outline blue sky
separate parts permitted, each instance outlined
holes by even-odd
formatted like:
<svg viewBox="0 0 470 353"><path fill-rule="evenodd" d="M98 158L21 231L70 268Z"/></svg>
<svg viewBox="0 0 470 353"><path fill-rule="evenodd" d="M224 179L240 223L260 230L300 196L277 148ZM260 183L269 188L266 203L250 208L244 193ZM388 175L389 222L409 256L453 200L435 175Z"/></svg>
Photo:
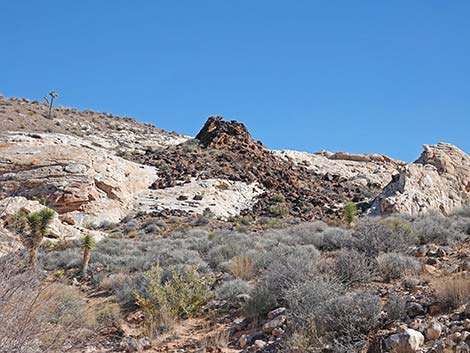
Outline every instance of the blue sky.
<svg viewBox="0 0 470 353"><path fill-rule="evenodd" d="M403 160L412 160L419 156L422 143L451 142L470 153L470 1L407 0L385 1L244 0L92 1L0 1L0 92L5 95L39 99L52 88L60 94L57 104L130 116L168 130L195 135L209 115L219 115L244 122L255 137L271 148L316 151L322 149L363 153L384 153Z"/></svg>

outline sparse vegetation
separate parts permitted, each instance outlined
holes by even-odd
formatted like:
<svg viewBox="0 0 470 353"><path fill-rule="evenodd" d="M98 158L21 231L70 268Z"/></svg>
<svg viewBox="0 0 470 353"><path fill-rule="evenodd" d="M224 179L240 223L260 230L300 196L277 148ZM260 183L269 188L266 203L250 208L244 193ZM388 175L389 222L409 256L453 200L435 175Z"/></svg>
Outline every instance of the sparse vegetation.
<svg viewBox="0 0 470 353"><path fill-rule="evenodd" d="M150 335L167 330L176 319L192 317L199 312L204 304L208 301L210 296L209 287L207 281L201 278L194 267L186 267L181 272L172 271L171 276L167 281L163 281L162 276L163 272L160 266L156 265L151 270L146 273L147 285L143 294L135 293L136 303L146 311L146 321Z"/></svg>
<svg viewBox="0 0 470 353"><path fill-rule="evenodd" d="M406 275L412 275L416 274L420 271L421 265L416 259L411 257L404 254L396 253L386 253L378 256L377 261L379 271L384 281L388 282L392 280L400 278Z"/></svg>
<svg viewBox="0 0 470 353"><path fill-rule="evenodd" d="M54 91L53 90L49 92L48 95L44 96L44 99L46 103L48 106L48 112L47 116L50 120L52 117L52 109L54 100L58 97L58 94Z"/></svg>
<svg viewBox="0 0 470 353"><path fill-rule="evenodd" d="M351 227L354 223L356 220L357 216L357 212L358 212L356 204L350 201L347 201L344 207L344 218L347 225Z"/></svg>
<svg viewBox="0 0 470 353"><path fill-rule="evenodd" d="M83 253L83 257L82 274L85 275L87 274L88 270L89 263L91 255L91 252L95 245L94 237L89 234L86 234L83 239L82 244Z"/></svg>
<svg viewBox="0 0 470 353"><path fill-rule="evenodd" d="M470 276L466 273L453 276L442 277L435 279L432 283L435 293L436 298L440 304L444 309L451 309L458 308L460 305L468 303L470 300Z"/></svg>
<svg viewBox="0 0 470 353"><path fill-rule="evenodd" d="M41 210L27 214L21 211L17 216L17 229L24 245L29 250L29 262L30 266L34 271L37 267L38 261L38 253L39 247L43 239L47 234L49 230L49 227L55 215L54 211L45 207Z"/></svg>

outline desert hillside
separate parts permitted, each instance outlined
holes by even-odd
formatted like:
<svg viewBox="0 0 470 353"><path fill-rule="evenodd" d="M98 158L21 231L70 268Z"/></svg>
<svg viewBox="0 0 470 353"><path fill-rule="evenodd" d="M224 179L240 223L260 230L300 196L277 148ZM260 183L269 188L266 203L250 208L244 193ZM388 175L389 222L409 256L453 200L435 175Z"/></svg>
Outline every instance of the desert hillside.
<svg viewBox="0 0 470 353"><path fill-rule="evenodd" d="M47 104L25 99L0 97L0 323L0 352L229 352L335 352L470 352L470 156L451 143L426 144L414 163L405 163L380 154L367 155L322 151L316 153L272 150L253 138L245 124L211 116L194 137L171 133L127 117L55 106L49 117Z"/></svg>

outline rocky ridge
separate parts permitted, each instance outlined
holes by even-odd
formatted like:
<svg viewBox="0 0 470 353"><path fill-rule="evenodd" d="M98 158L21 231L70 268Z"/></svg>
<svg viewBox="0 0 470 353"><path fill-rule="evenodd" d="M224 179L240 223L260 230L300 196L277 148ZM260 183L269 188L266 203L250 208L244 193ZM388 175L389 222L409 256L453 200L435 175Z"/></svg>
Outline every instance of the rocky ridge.
<svg viewBox="0 0 470 353"><path fill-rule="evenodd" d="M184 144L151 150L142 155L135 154L126 158L159 168L158 178L153 185L153 189L165 189L190 182L191 178L204 179L218 178L243 182L247 184L258 183L267 191L259 196L251 211L255 215L271 216L276 215L279 208L284 207L291 216L302 219L337 217L343 203L349 200L358 202L366 200L368 188L350 182L342 175L318 175L304 166L296 164L289 160L278 157L259 142L255 142L244 125L236 122L228 122L219 117L210 117L195 139ZM278 194L279 200L273 200Z"/></svg>
<svg viewBox="0 0 470 353"><path fill-rule="evenodd" d="M432 210L438 210L447 214L453 210L470 202L470 156L455 146L445 143L439 143L435 145L424 145L424 150L422 154L415 162L400 166L397 173L392 180L377 197L374 201L370 210L371 214L382 214L401 213L416 214Z"/></svg>

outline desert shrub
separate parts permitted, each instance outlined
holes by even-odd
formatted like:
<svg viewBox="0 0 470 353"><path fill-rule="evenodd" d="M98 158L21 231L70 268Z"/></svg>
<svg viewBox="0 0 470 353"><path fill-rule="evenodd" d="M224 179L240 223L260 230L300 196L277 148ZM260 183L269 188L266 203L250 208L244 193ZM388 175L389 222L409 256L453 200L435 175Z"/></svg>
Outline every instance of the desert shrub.
<svg viewBox="0 0 470 353"><path fill-rule="evenodd" d="M304 282L312 278L316 275L318 262L320 258L320 253L314 246L306 246L302 247L298 247L286 248L280 251L270 253L273 257L269 266L262 272L261 280L264 286L270 290L272 295L276 297L278 301L282 300L284 292L295 284Z"/></svg>
<svg viewBox="0 0 470 353"><path fill-rule="evenodd" d="M340 228L332 227L327 229L321 233L322 241L321 245L317 246L320 250L329 251L338 250L347 247L351 247L353 242L353 238L350 231Z"/></svg>
<svg viewBox="0 0 470 353"><path fill-rule="evenodd" d="M295 325L302 326L308 323L316 320L321 310L322 306L333 298L342 294L345 292L345 287L337 279L330 277L317 277L302 283L298 283L289 288L286 292L285 298Z"/></svg>
<svg viewBox="0 0 470 353"><path fill-rule="evenodd" d="M288 207L286 205L282 204L280 204L270 205L269 210L270 214L277 217L282 217L288 215L289 211Z"/></svg>
<svg viewBox="0 0 470 353"><path fill-rule="evenodd" d="M133 231L137 230L138 226L137 222L135 220L131 219L126 223L124 228L126 233L129 233Z"/></svg>
<svg viewBox="0 0 470 353"><path fill-rule="evenodd" d="M230 260L229 270L231 274L237 278L245 280L249 280L253 278L255 274L256 269L255 268L255 262L252 257L248 256L240 255L242 256L236 256Z"/></svg>
<svg viewBox="0 0 470 353"><path fill-rule="evenodd" d="M358 251L363 252L368 256L375 257L382 252L405 252L408 248L416 243L416 239L412 232L406 227L399 227L394 223L391 225L389 221L376 218L367 217L359 221L354 229L354 240L353 245Z"/></svg>
<svg viewBox="0 0 470 353"><path fill-rule="evenodd" d="M366 257L364 254L353 249L351 250L344 249L337 252L335 258L334 273L341 282L349 286L353 286L362 283L368 282L374 275L375 266L372 262L371 258Z"/></svg>
<svg viewBox="0 0 470 353"><path fill-rule="evenodd" d="M42 251L40 254L40 261L45 269L50 271L58 269L65 269L78 268L81 262L80 251L81 250L77 247L73 248L67 248L62 250Z"/></svg>
<svg viewBox="0 0 470 353"><path fill-rule="evenodd" d="M311 282L291 290L288 296L294 322L293 333L286 344L289 348L299 350L303 352L323 352L326 343L329 347L328 352L361 352L367 342L369 332L377 328L380 323L381 304L378 297L367 293L343 294L344 290L339 283L328 280L323 282Z"/></svg>
<svg viewBox="0 0 470 353"><path fill-rule="evenodd" d="M258 221L258 222L262 227L263 225L263 229L281 229L286 227L286 224L282 219L269 217L260 217Z"/></svg>
<svg viewBox="0 0 470 353"><path fill-rule="evenodd" d="M430 212L426 214L418 217L413 224L416 230L419 240L421 244L435 243L441 245L448 245L462 240L466 237L453 225L451 217L446 217L437 212Z"/></svg>
<svg viewBox="0 0 470 353"><path fill-rule="evenodd" d="M203 215L199 215L193 220L192 224L195 226L204 226L208 224L210 222L208 218Z"/></svg>
<svg viewBox="0 0 470 353"><path fill-rule="evenodd" d="M146 273L147 286L143 294L135 294L137 304L142 307L146 314L146 322L149 334L152 335L159 331L167 329L167 325L174 319L186 318L191 317L198 313L210 298L210 292L208 283L203 279L199 275L194 267L187 267L183 270L179 272L173 271L170 278L165 282L162 281L162 270L160 266L156 265Z"/></svg>
<svg viewBox="0 0 470 353"><path fill-rule="evenodd" d="M459 217L470 218L470 204L467 204L467 205L460 207L452 211L449 216L452 217Z"/></svg>
<svg viewBox="0 0 470 353"><path fill-rule="evenodd" d="M380 254L377 258L378 269L383 279L387 282L391 280L401 278L405 275L410 275L418 273L420 271L421 265L416 259L406 255L398 253L383 253L385 254Z"/></svg>
<svg viewBox="0 0 470 353"><path fill-rule="evenodd" d="M320 314L317 319L317 324L323 332L322 335L332 337L334 351L338 352L342 352L345 348L359 352L367 342L367 336L371 330L376 329L380 323L381 304L377 296L365 293L356 293L354 294L347 294L333 299L323 306Z"/></svg>
<svg viewBox="0 0 470 353"><path fill-rule="evenodd" d="M100 306L96 311L96 319L98 324L105 327L110 326L117 322L121 316L121 309L118 303L110 302L109 303L105 303Z"/></svg>
<svg viewBox="0 0 470 353"><path fill-rule="evenodd" d="M404 320L407 318L406 301L403 297L395 293L394 293L389 296L388 300L384 306L384 311L387 313L386 322L388 324L398 321Z"/></svg>
<svg viewBox="0 0 470 353"><path fill-rule="evenodd" d="M292 239L292 243L297 244L309 245L313 245L318 248L321 248L323 239L322 234L328 227L324 222L318 221L313 222L306 222L286 228L283 232L283 236L286 237L286 236Z"/></svg>
<svg viewBox="0 0 470 353"><path fill-rule="evenodd" d="M144 229L146 234L155 234L159 232L160 228L155 224L151 223L151 224L146 225Z"/></svg>
<svg viewBox="0 0 470 353"><path fill-rule="evenodd" d="M285 202L285 198L283 194L276 194L271 197L271 199L272 201L277 203L281 203Z"/></svg>
<svg viewBox="0 0 470 353"><path fill-rule="evenodd" d="M242 308L242 312L247 318L252 320L257 321L261 318L264 318L269 311L276 307L278 298L271 292L269 288L262 284L258 284L253 290L250 294L250 298L245 302Z"/></svg>
<svg viewBox="0 0 470 353"><path fill-rule="evenodd" d="M432 287L434 288L435 294L437 300L443 308L453 309L458 307L463 304L470 302L470 275L463 273L455 276L449 277L441 277L436 279L432 281Z"/></svg>
<svg viewBox="0 0 470 353"><path fill-rule="evenodd" d="M208 261L211 266L215 268L219 267L221 263L225 262L242 253L242 248L237 242L228 240L226 244L217 245L210 249L207 255Z"/></svg>
<svg viewBox="0 0 470 353"><path fill-rule="evenodd" d="M142 293L144 289L145 285L145 278L142 273L126 274L121 272L119 273L111 274L103 278L99 283L99 287L106 290L110 290L114 295L116 299L120 304L125 305L133 305L135 301L134 298L135 293Z"/></svg>
<svg viewBox="0 0 470 353"><path fill-rule="evenodd" d="M21 353L54 351L63 351L63 345L65 341L74 341L87 334L87 325L91 328L94 323L93 317L86 312L86 307L75 289L59 284L46 284L32 272L23 272L21 264L22 260L12 256L0 258L0 322L0 351L5 352L16 352Z"/></svg>
<svg viewBox="0 0 470 353"><path fill-rule="evenodd" d="M216 289L216 293L218 298L228 301L230 303L236 303L238 296L242 294L248 294L251 292L251 288L249 284L243 280L239 279L227 281L220 286Z"/></svg>

